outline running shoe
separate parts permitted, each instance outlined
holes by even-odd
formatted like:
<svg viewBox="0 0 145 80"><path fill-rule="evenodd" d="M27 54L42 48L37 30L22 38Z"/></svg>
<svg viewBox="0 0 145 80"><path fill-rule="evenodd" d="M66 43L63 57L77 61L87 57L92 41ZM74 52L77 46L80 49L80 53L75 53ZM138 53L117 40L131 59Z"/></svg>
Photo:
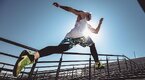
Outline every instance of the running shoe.
<svg viewBox="0 0 145 80"><path fill-rule="evenodd" d="M30 64L34 63L34 60L31 60L30 57L33 56L29 54L31 53L26 50L25 50L23 51L22 52L19 57L18 60L17 60L13 70L13 76L17 77L24 68L26 66Z"/></svg>

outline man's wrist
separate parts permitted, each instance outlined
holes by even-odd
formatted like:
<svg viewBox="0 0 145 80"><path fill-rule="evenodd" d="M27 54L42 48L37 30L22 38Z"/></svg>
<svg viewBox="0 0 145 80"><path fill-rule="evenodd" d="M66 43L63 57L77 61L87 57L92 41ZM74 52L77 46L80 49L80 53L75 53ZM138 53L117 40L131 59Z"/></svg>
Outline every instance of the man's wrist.
<svg viewBox="0 0 145 80"><path fill-rule="evenodd" d="M57 7L62 8L62 6L60 5Z"/></svg>

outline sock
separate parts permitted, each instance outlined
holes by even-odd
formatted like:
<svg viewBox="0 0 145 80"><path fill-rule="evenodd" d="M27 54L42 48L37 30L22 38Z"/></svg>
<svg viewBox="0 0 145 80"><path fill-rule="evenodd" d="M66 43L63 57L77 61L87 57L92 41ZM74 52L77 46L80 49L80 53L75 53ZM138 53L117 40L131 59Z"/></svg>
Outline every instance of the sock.
<svg viewBox="0 0 145 80"><path fill-rule="evenodd" d="M33 62L34 60L34 55L30 55L30 53L28 56L31 61Z"/></svg>

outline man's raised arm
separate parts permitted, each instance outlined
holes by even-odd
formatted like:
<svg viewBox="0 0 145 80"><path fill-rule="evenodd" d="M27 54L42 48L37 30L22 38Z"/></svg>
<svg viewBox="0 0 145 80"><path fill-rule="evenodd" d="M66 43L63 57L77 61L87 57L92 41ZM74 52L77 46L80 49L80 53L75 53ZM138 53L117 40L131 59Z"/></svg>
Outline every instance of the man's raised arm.
<svg viewBox="0 0 145 80"><path fill-rule="evenodd" d="M99 31L103 20L103 18L101 18L98 25L96 29L92 28L93 27L89 24L88 23L88 27L91 31L92 32L96 34L98 34Z"/></svg>
<svg viewBox="0 0 145 80"><path fill-rule="evenodd" d="M69 12L71 12L77 15L81 15L80 14L79 10L73 9L72 7L64 6L61 5L55 2L52 4L57 7L59 7Z"/></svg>

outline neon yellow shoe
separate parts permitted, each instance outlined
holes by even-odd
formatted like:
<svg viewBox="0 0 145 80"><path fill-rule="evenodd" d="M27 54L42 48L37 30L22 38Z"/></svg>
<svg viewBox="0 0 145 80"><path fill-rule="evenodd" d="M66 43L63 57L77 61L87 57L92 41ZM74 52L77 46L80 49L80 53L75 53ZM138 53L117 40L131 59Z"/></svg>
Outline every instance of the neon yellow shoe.
<svg viewBox="0 0 145 80"><path fill-rule="evenodd" d="M20 73L22 70L23 68L24 70L24 67L30 64L34 63L34 59L33 61L30 60L30 56L33 56L31 55L30 55L28 51L24 50L24 52L23 50L19 57L14 67L13 72L13 76L17 77Z"/></svg>
<svg viewBox="0 0 145 80"><path fill-rule="evenodd" d="M104 65L103 64L99 62L95 62L95 69L104 69Z"/></svg>

